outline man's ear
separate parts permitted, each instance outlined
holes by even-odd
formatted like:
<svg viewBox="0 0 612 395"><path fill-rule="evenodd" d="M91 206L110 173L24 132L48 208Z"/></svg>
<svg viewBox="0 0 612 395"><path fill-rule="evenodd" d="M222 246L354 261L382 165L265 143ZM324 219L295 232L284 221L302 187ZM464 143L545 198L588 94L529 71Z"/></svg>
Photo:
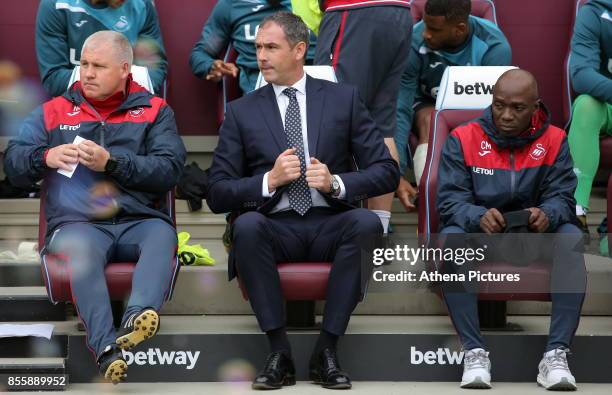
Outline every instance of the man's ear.
<svg viewBox="0 0 612 395"><path fill-rule="evenodd" d="M306 53L306 43L302 41L296 44L294 48L295 48L296 52L296 59L302 59L305 63Z"/></svg>
<svg viewBox="0 0 612 395"><path fill-rule="evenodd" d="M131 69L130 65L126 62L122 63L122 73L124 78L127 78L130 73L131 73Z"/></svg>
<svg viewBox="0 0 612 395"><path fill-rule="evenodd" d="M468 27L467 23L463 22L461 22L455 25L455 31L459 37L459 35L461 35L465 34L466 31L467 33Z"/></svg>

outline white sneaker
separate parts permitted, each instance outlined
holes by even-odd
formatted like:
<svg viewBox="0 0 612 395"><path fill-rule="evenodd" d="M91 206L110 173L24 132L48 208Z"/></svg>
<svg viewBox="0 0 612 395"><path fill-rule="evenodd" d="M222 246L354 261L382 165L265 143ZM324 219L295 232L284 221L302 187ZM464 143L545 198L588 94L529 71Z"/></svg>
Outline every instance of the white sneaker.
<svg viewBox="0 0 612 395"><path fill-rule="evenodd" d="M490 372L491 368L491 363L488 356L490 354L481 348L477 348L465 351L463 360L464 370L460 386L461 388L480 389L491 389L491 376Z"/></svg>
<svg viewBox="0 0 612 395"><path fill-rule="evenodd" d="M537 377L537 383L548 390L573 391L577 389L576 381L569 368L567 360L567 353L569 353L569 349L558 348L545 353L539 365L539 373Z"/></svg>

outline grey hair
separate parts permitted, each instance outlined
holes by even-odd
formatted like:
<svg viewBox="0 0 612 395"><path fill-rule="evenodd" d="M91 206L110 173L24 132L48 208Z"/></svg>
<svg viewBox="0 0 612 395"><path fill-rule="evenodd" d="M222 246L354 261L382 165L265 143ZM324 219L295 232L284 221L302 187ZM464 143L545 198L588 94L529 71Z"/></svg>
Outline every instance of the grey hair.
<svg viewBox="0 0 612 395"><path fill-rule="evenodd" d="M260 24L260 28L269 23L273 22L277 24L282 28L289 43L292 47L300 42L304 42L306 45L306 51L308 50L310 33L306 25L300 17L290 12L280 11L266 17Z"/></svg>
<svg viewBox="0 0 612 395"><path fill-rule="evenodd" d="M115 59L121 63L127 63L131 68L133 61L133 49L128 39L121 33L109 30L103 30L91 34L85 41L82 48L81 55L86 48L95 48L102 44L109 44L113 50Z"/></svg>

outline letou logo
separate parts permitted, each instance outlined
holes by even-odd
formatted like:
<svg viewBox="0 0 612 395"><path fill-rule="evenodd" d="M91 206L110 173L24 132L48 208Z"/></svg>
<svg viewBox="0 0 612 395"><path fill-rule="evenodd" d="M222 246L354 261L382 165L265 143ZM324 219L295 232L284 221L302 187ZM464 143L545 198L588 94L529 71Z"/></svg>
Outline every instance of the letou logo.
<svg viewBox="0 0 612 395"><path fill-rule="evenodd" d="M491 95L493 90L493 85L489 85L483 82L476 82L473 84L467 84L463 85L456 81L454 83L454 94L457 95Z"/></svg>
<svg viewBox="0 0 612 395"><path fill-rule="evenodd" d="M128 365L132 365L134 363L141 366L147 364L151 366L158 365L168 365L185 366L185 370L192 370L196 365L199 359L200 351L163 351L159 348L150 348L146 351L139 351L134 353L129 351L122 351L124 359Z"/></svg>
<svg viewBox="0 0 612 395"><path fill-rule="evenodd" d="M459 365L462 363L464 354L462 351L452 351L448 348L438 348L437 351L419 351L413 345L410 350L410 360L412 365L420 365L424 363L429 365L433 365L437 364L442 365Z"/></svg>
<svg viewBox="0 0 612 395"><path fill-rule="evenodd" d="M81 126L81 124L73 125L60 124L59 129L65 131L74 131L78 130Z"/></svg>

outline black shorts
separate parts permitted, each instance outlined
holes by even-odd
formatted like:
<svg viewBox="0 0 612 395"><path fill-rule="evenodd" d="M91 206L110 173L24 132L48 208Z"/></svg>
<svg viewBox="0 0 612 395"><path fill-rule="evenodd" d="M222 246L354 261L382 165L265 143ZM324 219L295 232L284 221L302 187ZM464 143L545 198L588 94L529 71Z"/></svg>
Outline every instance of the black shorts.
<svg viewBox="0 0 612 395"><path fill-rule="evenodd" d="M314 63L318 65L332 65L340 82L351 84L357 87L361 97L384 137L391 138L395 135L397 99L401 77L407 65L412 33L412 18L409 8L396 6L377 6L373 7L326 12L320 26Z"/></svg>

